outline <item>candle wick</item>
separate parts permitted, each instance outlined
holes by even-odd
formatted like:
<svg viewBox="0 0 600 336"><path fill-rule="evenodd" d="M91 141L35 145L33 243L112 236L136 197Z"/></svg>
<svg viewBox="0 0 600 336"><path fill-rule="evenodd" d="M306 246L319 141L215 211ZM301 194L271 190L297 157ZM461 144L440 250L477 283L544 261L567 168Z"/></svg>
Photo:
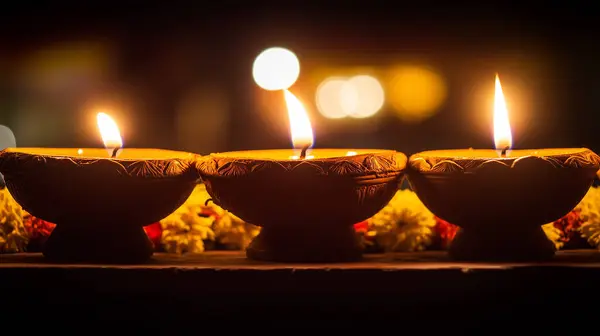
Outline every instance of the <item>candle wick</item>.
<svg viewBox="0 0 600 336"><path fill-rule="evenodd" d="M303 147L300 154L299 159L302 160L306 158L306 154L309 147L309 145L307 145Z"/></svg>
<svg viewBox="0 0 600 336"><path fill-rule="evenodd" d="M511 147L507 146L503 148L501 152L501 157L506 157L506 154L507 150Z"/></svg>
<svg viewBox="0 0 600 336"><path fill-rule="evenodd" d="M114 148L114 149L112 153L111 158L116 158L117 153L121 148L122 147L118 147Z"/></svg>

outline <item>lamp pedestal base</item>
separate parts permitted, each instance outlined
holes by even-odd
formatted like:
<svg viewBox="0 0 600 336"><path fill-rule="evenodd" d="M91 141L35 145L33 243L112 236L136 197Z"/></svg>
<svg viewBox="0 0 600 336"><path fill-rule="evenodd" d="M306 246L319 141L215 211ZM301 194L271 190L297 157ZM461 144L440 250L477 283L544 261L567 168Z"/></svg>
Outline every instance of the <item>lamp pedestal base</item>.
<svg viewBox="0 0 600 336"><path fill-rule="evenodd" d="M55 228L45 244L43 250L44 256L51 261L65 263L94 263L127 264L142 263L148 261L153 254L153 247L142 226L120 225L62 225L58 224Z"/></svg>
<svg viewBox="0 0 600 336"><path fill-rule="evenodd" d="M362 259L362 250L353 226L333 226L323 223L322 225L308 226L297 225L293 226L268 226L263 228L246 249L246 254L249 259L265 261L314 263L335 262L348 262Z"/></svg>
<svg viewBox="0 0 600 336"><path fill-rule="evenodd" d="M521 225L522 229L502 230L494 230L482 229L478 230L468 229L459 229L449 248L449 254L452 259L463 261L482 262L517 262L544 261L552 259L556 251L554 244L548 239L541 226L533 226Z"/></svg>

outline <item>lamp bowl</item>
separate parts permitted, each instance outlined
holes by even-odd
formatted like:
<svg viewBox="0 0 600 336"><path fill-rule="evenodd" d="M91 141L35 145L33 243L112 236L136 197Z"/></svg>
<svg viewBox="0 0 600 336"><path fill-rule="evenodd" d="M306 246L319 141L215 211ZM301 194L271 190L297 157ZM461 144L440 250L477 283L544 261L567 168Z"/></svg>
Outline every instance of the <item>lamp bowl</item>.
<svg viewBox="0 0 600 336"><path fill-rule="evenodd" d="M248 222L262 227L261 232L247 248L247 256L253 259L277 261L320 262L357 260L362 254L353 230L353 224L369 218L383 208L397 191L407 159L403 153L386 150L353 150L357 155L345 156L347 150L329 149L313 150L315 158L303 160L287 159L277 150L218 153L198 159L198 168L208 192L216 204ZM283 157L280 159L269 159L269 157Z"/></svg>
<svg viewBox="0 0 600 336"><path fill-rule="evenodd" d="M57 225L44 247L44 255L53 260L69 262L139 262L147 260L152 254L152 247L143 230L143 226L157 222L176 210L190 195L199 178L194 168L195 154L181 152L151 149L125 149L115 158L111 158L104 149L40 148L9 148L0 152L0 170L11 194L24 210L39 218Z"/></svg>
<svg viewBox="0 0 600 336"><path fill-rule="evenodd" d="M592 184L600 165L600 157L587 148L513 151L509 157L492 157L487 150L469 150L467 155L452 156L452 151L429 151L412 155L409 160L407 174L411 187L428 209L437 216L461 228L450 247L450 255L460 260L508 260L538 260L551 258L555 252L554 244L546 238L541 226L559 219L569 213L582 199Z"/></svg>

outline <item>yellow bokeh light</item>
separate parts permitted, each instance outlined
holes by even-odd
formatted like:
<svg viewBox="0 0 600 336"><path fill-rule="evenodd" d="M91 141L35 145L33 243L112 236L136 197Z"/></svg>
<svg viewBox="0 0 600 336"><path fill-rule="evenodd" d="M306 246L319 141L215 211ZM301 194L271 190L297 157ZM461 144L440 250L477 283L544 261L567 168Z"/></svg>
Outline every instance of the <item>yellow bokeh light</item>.
<svg viewBox="0 0 600 336"><path fill-rule="evenodd" d="M332 77L325 80L317 87L316 94L316 103L318 111L325 117L331 119L338 119L346 117L347 115L344 108L341 95L343 86L346 82L345 78Z"/></svg>
<svg viewBox="0 0 600 336"><path fill-rule="evenodd" d="M296 55L291 51L287 49L278 47L274 47L265 50L256 57L253 66L253 78L257 85L266 90L273 91L287 89L293 85L299 77L300 69L300 64Z"/></svg>
<svg viewBox="0 0 600 336"><path fill-rule="evenodd" d="M351 78L344 83L341 94L347 115L354 118L366 118L375 115L383 106L385 100L385 96L383 88L379 81L374 77L366 75L359 75Z"/></svg>
<svg viewBox="0 0 600 336"><path fill-rule="evenodd" d="M393 72L393 76L388 94L388 99L398 115L403 120L409 122L418 122L426 119L434 115L445 100L447 93L446 85L442 77L434 71L425 67L409 66L399 68Z"/></svg>
<svg viewBox="0 0 600 336"><path fill-rule="evenodd" d="M347 117L358 118L366 118L375 115L382 107L385 100L385 96L383 88L379 81L374 77L366 75L360 75L349 78L337 77L331 77L326 79L318 86L316 94L316 102L319 112L325 117L331 119L338 119Z"/></svg>

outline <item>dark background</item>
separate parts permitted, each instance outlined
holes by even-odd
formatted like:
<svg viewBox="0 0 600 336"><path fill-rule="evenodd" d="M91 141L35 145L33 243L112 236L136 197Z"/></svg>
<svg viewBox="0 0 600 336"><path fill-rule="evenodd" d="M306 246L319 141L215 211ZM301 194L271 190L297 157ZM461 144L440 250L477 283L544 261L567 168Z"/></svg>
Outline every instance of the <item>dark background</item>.
<svg viewBox="0 0 600 336"><path fill-rule="evenodd" d="M127 147L153 147L188 150L205 154L216 151L290 147L289 127L281 95L259 89L252 80L252 61L264 49L276 45L292 49L300 59L302 73L291 90L308 106L315 131L316 147L387 147L410 153L426 149L474 147L493 148L490 99L495 72L500 74L509 107L515 148L564 147L586 146L599 151L600 143L595 134L600 88L600 60L594 21L598 16L593 5L514 4L509 2L473 3L445 5L424 1L414 3L366 1L301 1L138 2L55 2L7 3L0 13L0 123L13 129L19 146L102 147L95 123L94 114L101 109L116 117ZM418 124L401 122L386 106L373 120L330 121L319 116L314 107L314 86L308 78L320 65L385 67L401 60L425 62L443 74L448 88L447 99L434 116ZM281 117L264 117L265 104L281 108ZM182 105L193 111L182 118Z"/></svg>

